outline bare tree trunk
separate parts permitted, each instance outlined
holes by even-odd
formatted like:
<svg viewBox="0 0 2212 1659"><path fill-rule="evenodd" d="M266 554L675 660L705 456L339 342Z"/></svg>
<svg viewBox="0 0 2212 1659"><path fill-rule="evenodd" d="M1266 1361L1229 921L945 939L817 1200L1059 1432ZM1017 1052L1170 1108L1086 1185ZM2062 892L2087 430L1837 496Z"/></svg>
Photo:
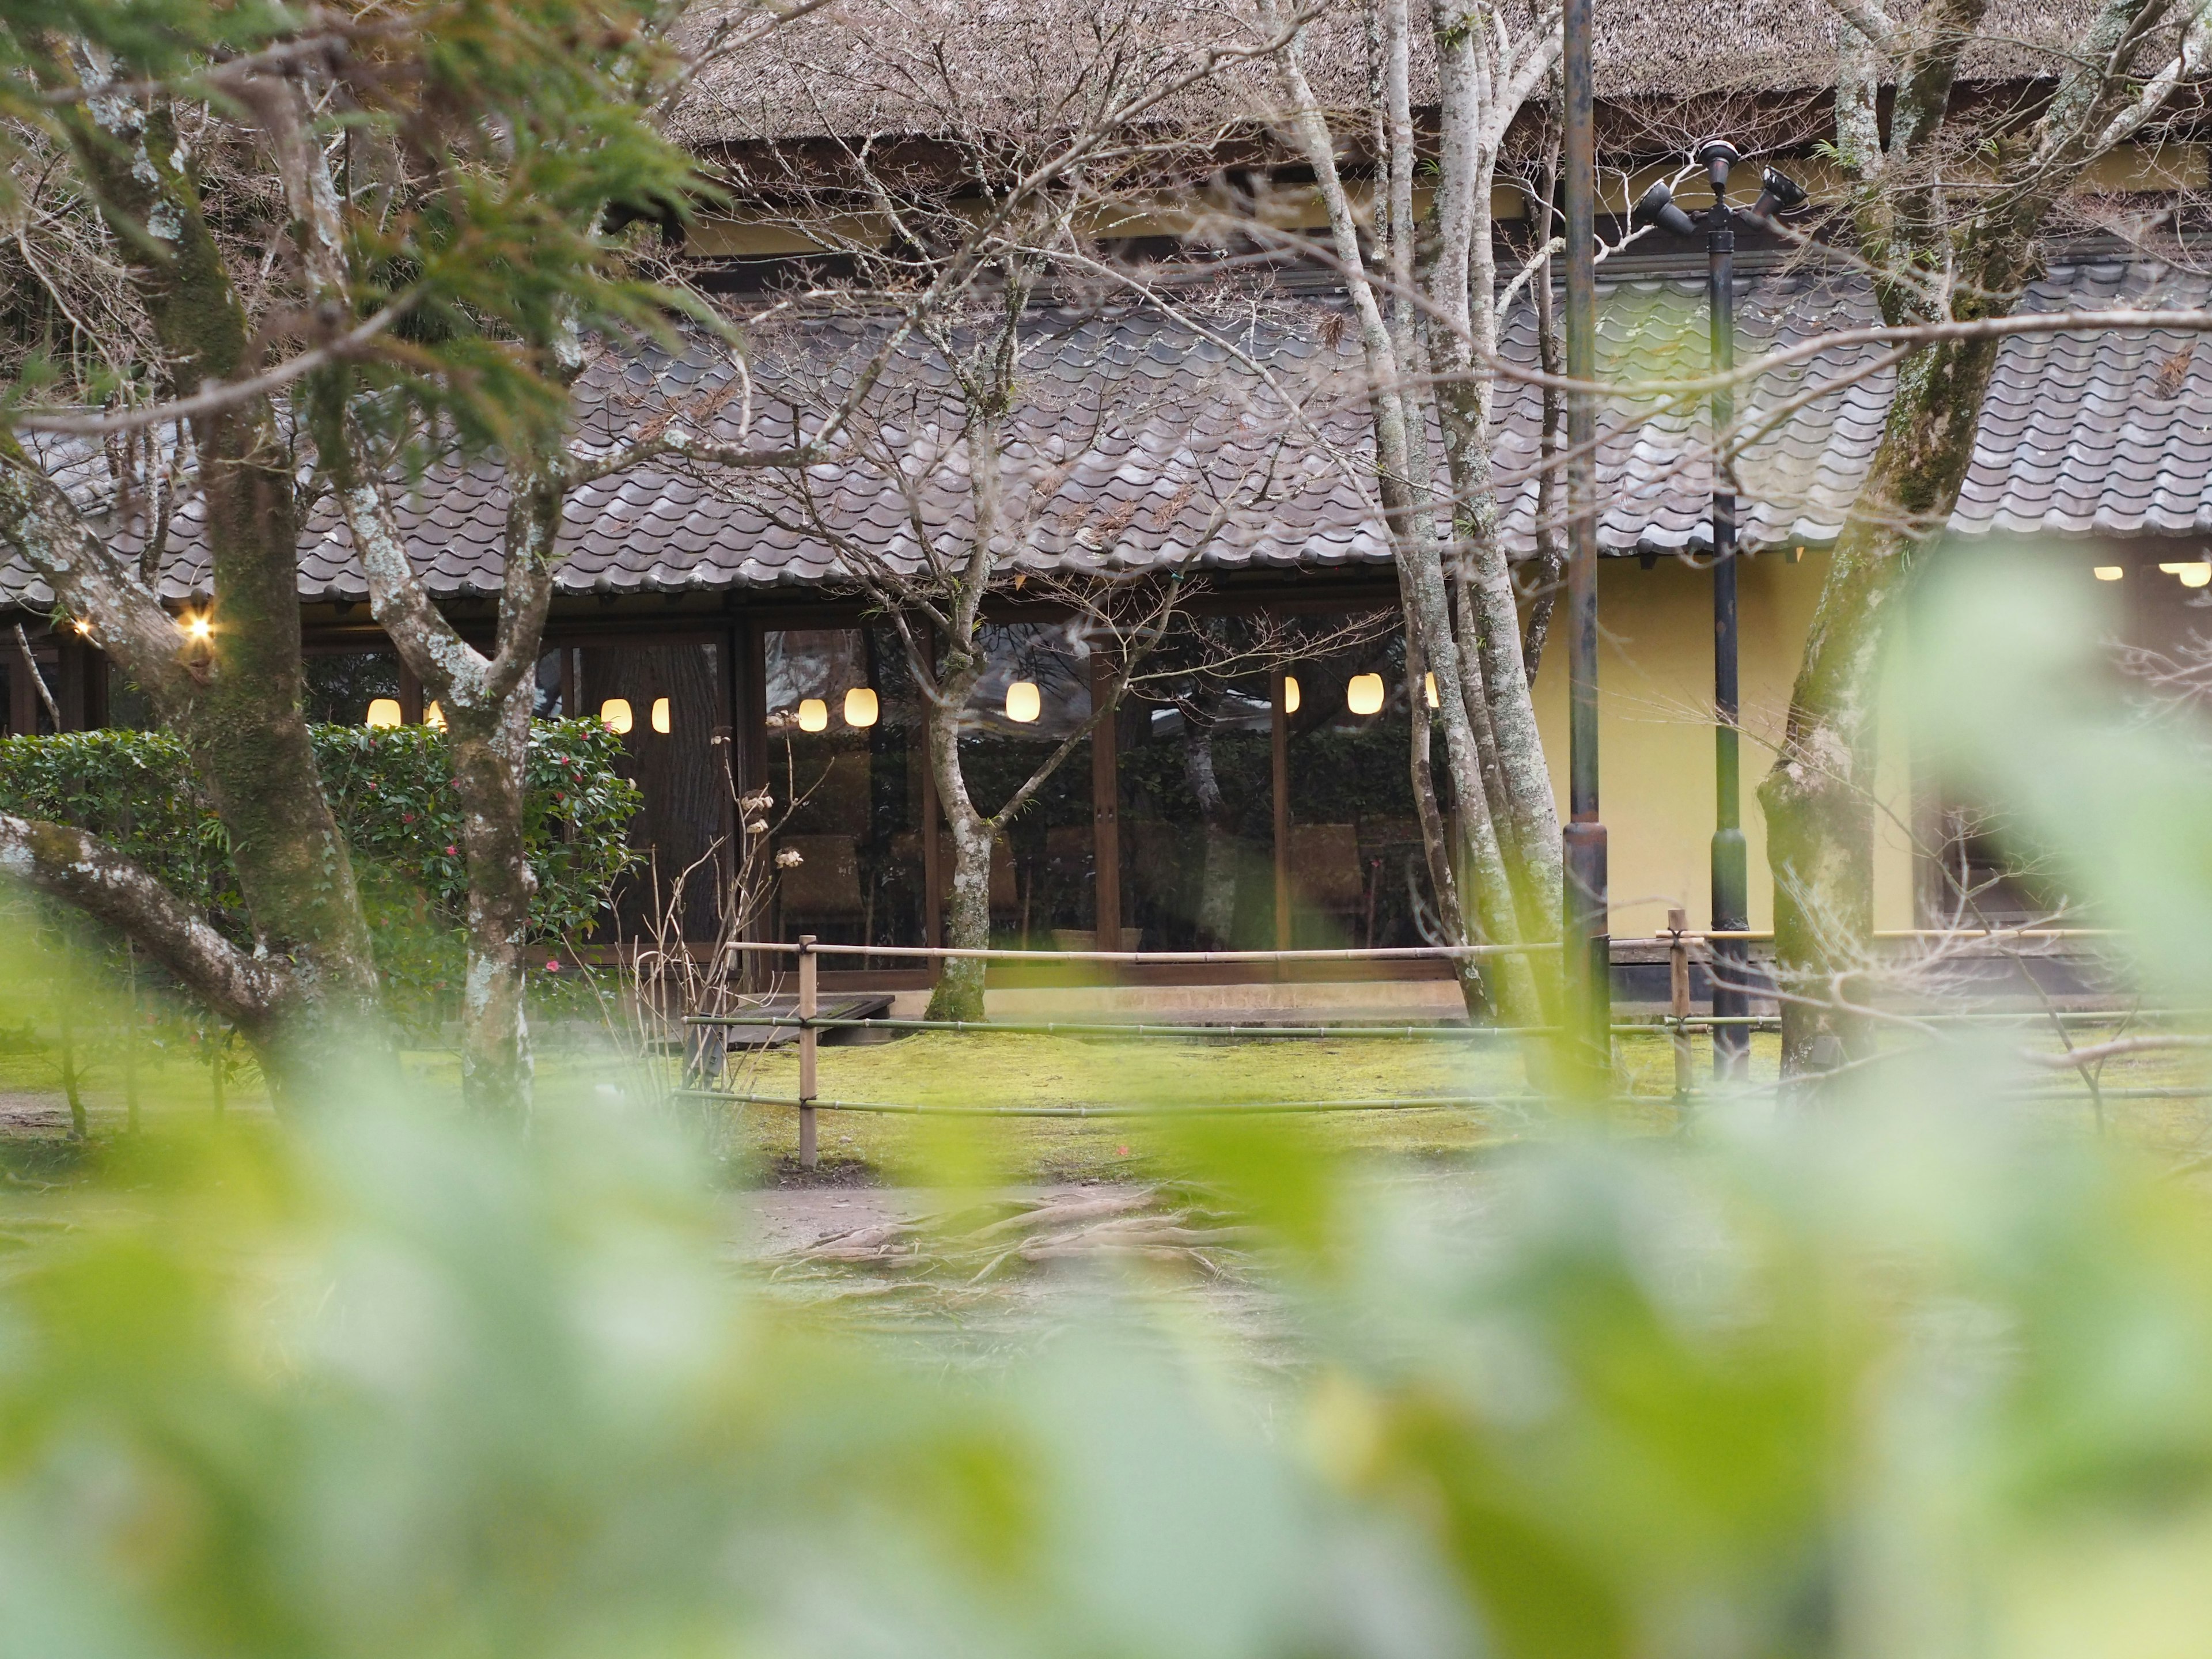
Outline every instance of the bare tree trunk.
<svg viewBox="0 0 2212 1659"><path fill-rule="evenodd" d="M1407 694L1413 791L1440 925L1448 940L1459 944L1470 939L1452 855L1453 840L1438 801L1434 783L1431 721L1425 699L1419 692L1425 669L1409 640ZM1491 1006L1486 977L1474 957L1459 957L1452 963L1465 1007L1471 1018L1480 1016Z"/></svg>
<svg viewBox="0 0 2212 1659"><path fill-rule="evenodd" d="M1870 1052L1871 1035L1864 1020L1832 1006L1873 928L1873 807L1881 659L1889 623L1916 568L1948 519L1972 459L1974 433L1997 354L1995 341L1979 340L1920 348L1905 360L1876 459L1833 552L1795 684L1783 747L1759 790L1775 886L1777 969L1788 988L1814 1000L1783 1003L1783 1064L1789 1073L1825 1070Z"/></svg>
<svg viewBox="0 0 2212 1659"><path fill-rule="evenodd" d="M960 763L958 744L962 716L982 672L972 643L964 650L948 653L946 670L925 697L926 735L938 793L953 848L951 890L945 919L946 945L962 950L988 949L990 939L990 868L994 825L975 809ZM986 963L971 958L945 958L926 1014L930 1019L976 1021L983 1019Z"/></svg>

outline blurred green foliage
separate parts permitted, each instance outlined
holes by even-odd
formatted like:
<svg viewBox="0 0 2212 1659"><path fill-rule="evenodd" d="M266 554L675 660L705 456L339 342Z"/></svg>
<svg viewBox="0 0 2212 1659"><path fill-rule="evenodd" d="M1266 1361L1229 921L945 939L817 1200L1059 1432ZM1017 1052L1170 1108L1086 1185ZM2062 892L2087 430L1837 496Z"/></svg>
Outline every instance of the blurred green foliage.
<svg viewBox="0 0 2212 1659"><path fill-rule="evenodd" d="M379 965L396 1014L429 1018L461 982L467 885L461 848L461 817L446 738L430 727L323 725L311 729L322 782L351 848L378 949ZM179 743L167 733L106 730L0 739L0 810L74 824L98 834L140 861L234 939L248 938L221 823L196 787ZM531 912L534 935L554 943L587 934L597 923L612 884L636 861L626 832L641 802L636 786L619 775L622 740L594 720L534 721L526 773L526 844L538 885Z"/></svg>
<svg viewBox="0 0 2212 1659"><path fill-rule="evenodd" d="M170 1139L78 1185L0 1186L0 1656L963 1655L1248 1659L1486 1653L1526 1659L2161 1658L2201 1650L2212 1605L2212 1204L2184 1172L2022 1113L2017 1036L1938 1033L1837 1083L1810 1111L1746 1094L1666 1140L1557 1125L1508 1154L1449 1171L1349 1168L1299 1122L1171 1119L1170 1170L1238 1218L1261 1269L1249 1284L1079 1270L1017 1297L1018 1322L988 1330L868 1317L870 1297L805 1302L732 1256L734 1218L703 1177L692 1123L549 1089L535 1133L515 1139L419 1101L333 1100L288 1133ZM2212 931L2212 860L2190 855L2207 784L2182 735L2128 722L2088 655L2029 625L1992 636L1988 603L1936 594L1929 626L1949 732L1990 795L2136 935L2145 982L2177 987ZM946 1130L944 1179L987 1181L989 1159ZM18 1006L22 961L0 941L0 1002ZM2137 916L2154 856L2160 917Z"/></svg>
<svg viewBox="0 0 2212 1659"><path fill-rule="evenodd" d="M717 190L659 130L655 110L684 71L665 32L684 9L656 0L414 0L386 6L326 8L253 0L0 0L0 210L88 216L91 195L56 167L82 106L106 123L152 114L202 136L179 154L185 191L224 221L270 183L264 160L242 142L258 121L222 71L255 52L291 52L290 73L312 68L317 133L337 155L349 309L359 319L395 304L404 312L392 337L405 344L313 379L310 399L325 410L363 386L386 394L362 411L416 469L450 439L469 451L530 448L558 441L570 417L564 383L513 343L550 344L570 328L666 338L674 315L717 325L693 295L652 279L647 244L624 226L677 227ZM146 361L80 362L68 315L48 315L33 294L16 324L27 332L5 397L108 398L131 383L158 385L158 366ZM379 184L356 189L356 156Z"/></svg>

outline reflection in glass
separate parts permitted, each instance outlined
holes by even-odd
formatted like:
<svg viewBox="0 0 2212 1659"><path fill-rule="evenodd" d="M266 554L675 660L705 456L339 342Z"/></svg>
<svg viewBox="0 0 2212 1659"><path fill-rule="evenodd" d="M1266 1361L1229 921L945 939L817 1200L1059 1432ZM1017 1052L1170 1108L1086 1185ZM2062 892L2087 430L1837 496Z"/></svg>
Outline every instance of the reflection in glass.
<svg viewBox="0 0 2212 1659"><path fill-rule="evenodd" d="M714 742L716 731L728 725L720 651L713 642L585 647L577 652L578 702L623 738L623 773L639 786L645 802L631 829L631 844L646 852L647 862L617 893L615 919L627 941L672 932L685 940L709 940L716 935L734 802L727 769L728 747ZM670 730L640 729L633 710L666 702Z"/></svg>
<svg viewBox="0 0 2212 1659"><path fill-rule="evenodd" d="M1269 948L1274 944L1272 846L1272 707L1267 672L1237 672L1251 642L1243 618L1186 618L1160 648L1117 716L1124 948L1144 950Z"/></svg>
<svg viewBox="0 0 2212 1659"><path fill-rule="evenodd" d="M774 630L764 636L769 775L765 782L776 804L768 811L778 860L770 925L775 937L789 940L808 933L833 944L919 945L926 942L923 750L920 700L893 629L877 629Z"/></svg>
<svg viewBox="0 0 2212 1659"><path fill-rule="evenodd" d="M1079 630L1066 624L986 624L978 634L987 667L963 712L958 750L971 803L984 815L995 814L1091 716L1090 652ZM1025 948L1090 948L1095 942L1095 813L1089 767L1080 747L1060 763L1018 812L994 850L989 895L994 940Z"/></svg>
<svg viewBox="0 0 2212 1659"><path fill-rule="evenodd" d="M1297 663L1306 690L1302 709L1288 719L1287 752L1292 940L1297 948L1385 947L1433 943L1433 898L1409 773L1411 730L1407 714L1405 644L1397 625L1347 628L1344 618L1316 619L1305 625L1321 646ZM1443 810L1450 811L1446 768L1434 768ZM1440 756L1441 740L1432 722L1430 739Z"/></svg>
<svg viewBox="0 0 2212 1659"><path fill-rule="evenodd" d="M396 654L387 652L310 653L303 659L302 714L310 723L349 725L380 723L370 717L371 705L380 701L392 703L392 726L398 724L400 670Z"/></svg>

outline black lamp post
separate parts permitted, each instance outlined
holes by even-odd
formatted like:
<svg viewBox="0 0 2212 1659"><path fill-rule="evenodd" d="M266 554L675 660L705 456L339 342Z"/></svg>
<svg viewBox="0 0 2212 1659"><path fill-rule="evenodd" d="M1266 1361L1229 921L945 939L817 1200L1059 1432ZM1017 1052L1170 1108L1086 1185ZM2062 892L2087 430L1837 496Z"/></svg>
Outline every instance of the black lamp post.
<svg viewBox="0 0 2212 1659"><path fill-rule="evenodd" d="M1717 827L1711 844L1711 928L1716 934L1741 934L1748 930L1747 848L1741 819L1740 713L1735 495L1725 437L1734 421L1733 388L1722 384L1711 394L1711 422L1716 448L1711 522L1715 657ZM1733 144L1716 138L1699 145L1692 158L1706 170L1714 201L1705 214L1711 371L1724 375L1735 364L1733 262L1735 222L1770 222L1775 212L1799 206L1807 198L1800 185L1771 167L1764 170L1761 194L1748 212L1739 215L1726 201L1730 171L1742 158ZM1716 1020L1741 1019L1748 1009L1747 943L1741 937L1712 941L1712 1006ZM1651 187L1637 204L1637 216L1678 235L1692 235L1698 227L1663 181ZM1748 1030L1743 1024L1715 1024L1715 1076L1725 1079L1742 1077L1748 1053Z"/></svg>

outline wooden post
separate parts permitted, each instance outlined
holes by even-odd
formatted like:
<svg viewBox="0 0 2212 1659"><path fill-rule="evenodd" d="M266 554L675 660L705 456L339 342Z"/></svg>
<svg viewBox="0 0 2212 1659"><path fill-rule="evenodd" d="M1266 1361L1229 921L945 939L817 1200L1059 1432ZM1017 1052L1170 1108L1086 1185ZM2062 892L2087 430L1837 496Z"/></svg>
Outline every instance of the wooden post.
<svg viewBox="0 0 2212 1659"><path fill-rule="evenodd" d="M38 672L33 662L27 662L22 654L11 649L7 665L9 692L9 726L11 735L32 736L39 733L41 704L32 676Z"/></svg>
<svg viewBox="0 0 2212 1659"><path fill-rule="evenodd" d="M419 678L403 663L398 671L398 701L400 704L402 724L416 725L422 722L424 708L422 689Z"/></svg>
<svg viewBox="0 0 2212 1659"><path fill-rule="evenodd" d="M1686 908L1674 908L1668 911L1670 990L1670 1009L1674 1023L1674 1090L1678 1101L1686 1098L1692 1087L1692 1048L1686 1024L1691 1012L1690 978L1687 945L1683 937L1687 923Z"/></svg>
<svg viewBox="0 0 2212 1659"><path fill-rule="evenodd" d="M1278 666L1273 672L1271 692L1271 734L1275 937L1276 950L1291 949L1292 921L1290 857L1291 825L1288 766L1288 712L1285 707L1285 670Z"/></svg>
<svg viewBox="0 0 2212 1659"><path fill-rule="evenodd" d="M798 1016L803 1023L799 1029L799 1077L798 1094L799 1098L799 1162L803 1169L815 1169L818 1158L816 1112L811 1103L817 1092L817 1034L811 1022L817 1013L816 935L805 934L799 939Z"/></svg>
<svg viewBox="0 0 2212 1659"><path fill-rule="evenodd" d="M1103 951L1120 951L1121 908L1118 828L1118 710L1097 720L1091 738L1091 779L1094 803L1094 922L1097 947ZM1103 643L1094 643L1090 654L1090 686L1094 714L1112 691L1115 677L1113 665Z"/></svg>

